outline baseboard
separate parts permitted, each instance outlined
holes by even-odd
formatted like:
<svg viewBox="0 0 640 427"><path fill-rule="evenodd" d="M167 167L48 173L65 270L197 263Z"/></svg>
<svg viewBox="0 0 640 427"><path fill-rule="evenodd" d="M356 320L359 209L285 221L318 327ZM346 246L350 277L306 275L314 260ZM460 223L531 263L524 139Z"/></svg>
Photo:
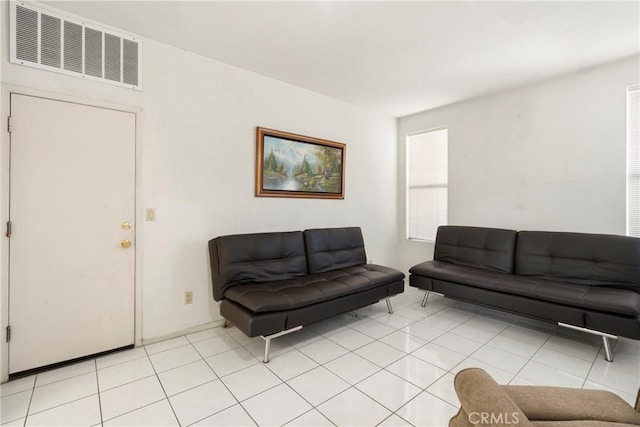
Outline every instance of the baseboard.
<svg viewBox="0 0 640 427"><path fill-rule="evenodd" d="M148 338L142 338L142 345L147 345L162 341L193 333L208 329L215 327L222 327L224 323L224 319L220 319L215 321L174 332L169 334Z"/></svg>

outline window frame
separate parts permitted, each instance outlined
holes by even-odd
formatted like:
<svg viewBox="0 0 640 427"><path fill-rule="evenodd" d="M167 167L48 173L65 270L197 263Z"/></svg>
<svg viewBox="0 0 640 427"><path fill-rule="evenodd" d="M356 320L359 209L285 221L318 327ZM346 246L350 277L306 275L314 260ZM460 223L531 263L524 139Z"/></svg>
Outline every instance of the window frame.
<svg viewBox="0 0 640 427"><path fill-rule="evenodd" d="M449 178L448 170L449 162L449 127L445 125L441 126L410 132L405 135L405 240L412 241L430 243L435 243L435 236L431 239L425 239L417 237L412 237L410 231L410 194L412 189L437 188L445 188L447 192L447 198L448 200ZM445 184L414 185L410 185L410 159L409 138L433 132L437 132L443 130L447 131L446 147L447 149L447 179ZM447 210L445 224L439 225L446 225L449 221L449 211L447 202Z"/></svg>
<svg viewBox="0 0 640 427"><path fill-rule="evenodd" d="M640 207L632 207L632 191L636 197L635 203L640 203L640 159L636 159L634 167L632 167L632 163L631 156L634 151L640 155L640 129L635 129L636 137L632 139L632 125L636 125L640 126L640 85L634 85L627 88L626 95L626 172L625 176L626 180L625 215L625 230L627 236L636 237L640 237ZM632 107L631 98L634 96L638 98L636 107L636 111L632 111ZM634 123L631 118L632 114L636 115Z"/></svg>

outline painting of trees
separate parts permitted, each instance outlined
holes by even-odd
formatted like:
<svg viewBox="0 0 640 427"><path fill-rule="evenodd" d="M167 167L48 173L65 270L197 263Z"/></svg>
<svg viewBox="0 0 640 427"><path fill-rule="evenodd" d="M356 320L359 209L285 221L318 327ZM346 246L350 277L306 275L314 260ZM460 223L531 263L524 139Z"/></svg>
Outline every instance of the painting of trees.
<svg viewBox="0 0 640 427"><path fill-rule="evenodd" d="M258 145L260 163L257 178L257 196L269 191L278 194L300 193L300 197L318 197L343 198L344 184L343 180L344 144L270 130L265 130L261 137L260 127Z"/></svg>

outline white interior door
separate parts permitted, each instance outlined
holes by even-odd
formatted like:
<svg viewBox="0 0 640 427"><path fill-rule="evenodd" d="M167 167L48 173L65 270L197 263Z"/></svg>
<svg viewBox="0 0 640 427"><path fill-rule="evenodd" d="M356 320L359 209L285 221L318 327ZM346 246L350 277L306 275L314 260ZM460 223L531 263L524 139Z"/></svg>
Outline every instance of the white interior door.
<svg viewBox="0 0 640 427"><path fill-rule="evenodd" d="M9 244L9 323L11 330L9 345L9 374L129 345L134 344L135 184L135 114L122 111L11 93L11 121L10 211L11 233Z"/></svg>

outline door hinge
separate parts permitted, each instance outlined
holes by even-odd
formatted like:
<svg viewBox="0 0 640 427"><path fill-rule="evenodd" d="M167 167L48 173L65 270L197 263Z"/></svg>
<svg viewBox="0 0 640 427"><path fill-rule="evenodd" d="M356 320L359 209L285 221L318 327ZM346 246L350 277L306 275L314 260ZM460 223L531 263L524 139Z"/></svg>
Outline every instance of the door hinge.
<svg viewBox="0 0 640 427"><path fill-rule="evenodd" d="M11 221L7 221L6 224L6 229L5 236L7 237L11 237L12 231L12 225Z"/></svg>
<svg viewBox="0 0 640 427"><path fill-rule="evenodd" d="M6 342L10 342L11 338L11 326L7 326L6 329Z"/></svg>
<svg viewBox="0 0 640 427"><path fill-rule="evenodd" d="M10 115L8 118L7 129L9 133L11 133L13 128L12 122L12 118Z"/></svg>

